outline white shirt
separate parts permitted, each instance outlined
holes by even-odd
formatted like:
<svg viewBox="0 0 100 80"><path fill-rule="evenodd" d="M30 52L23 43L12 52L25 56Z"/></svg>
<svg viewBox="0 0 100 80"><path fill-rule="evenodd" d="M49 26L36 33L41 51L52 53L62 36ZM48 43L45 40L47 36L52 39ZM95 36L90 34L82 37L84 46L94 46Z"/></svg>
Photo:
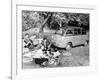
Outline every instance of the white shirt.
<svg viewBox="0 0 100 80"><path fill-rule="evenodd" d="M53 52L54 56L53 57L59 56L61 54L58 50L57 52Z"/></svg>

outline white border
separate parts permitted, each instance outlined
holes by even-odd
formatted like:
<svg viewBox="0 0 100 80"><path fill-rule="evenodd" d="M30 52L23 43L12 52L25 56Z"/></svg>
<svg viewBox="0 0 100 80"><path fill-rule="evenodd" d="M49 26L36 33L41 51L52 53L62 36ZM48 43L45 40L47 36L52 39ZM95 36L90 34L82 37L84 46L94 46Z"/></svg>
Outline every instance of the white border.
<svg viewBox="0 0 100 80"><path fill-rule="evenodd" d="M79 75L83 74L85 75L93 73L97 72L96 71L96 33L95 29L96 23L96 9L92 7L88 7L89 8L85 9L86 7L66 6L64 5L63 7L62 5L59 7L53 7L51 5L48 7L47 8L45 4L45 7L42 7L43 5L40 7L37 6L33 4L33 7L31 2L31 4L26 4L31 6L24 6L26 5L21 3L19 4L13 3L12 16L12 79L19 79L23 80L24 78L24 80L29 78L34 79L34 78L51 77L61 76L72 75ZM43 11L64 12L68 12L85 13L89 13L90 15L90 66L88 67L74 67L58 68L54 68L38 69L34 69L22 70L21 65L22 65L21 62L21 53L22 55L21 50L22 52L21 43L21 38L22 40L21 31L21 27L22 29L21 24L22 26L21 21L21 12L22 10L26 10ZM73 9L69 8L72 7ZM17 55L16 53L17 51Z"/></svg>

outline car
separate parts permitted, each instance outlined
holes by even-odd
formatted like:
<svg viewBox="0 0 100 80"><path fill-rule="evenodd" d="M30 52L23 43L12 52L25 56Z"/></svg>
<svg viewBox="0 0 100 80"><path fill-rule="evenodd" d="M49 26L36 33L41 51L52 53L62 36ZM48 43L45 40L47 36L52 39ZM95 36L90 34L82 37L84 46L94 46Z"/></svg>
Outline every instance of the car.
<svg viewBox="0 0 100 80"><path fill-rule="evenodd" d="M60 48L63 48L70 49L74 46L83 44L86 45L89 43L89 33L88 35L89 31L88 33L84 28L80 27L69 27L65 29L61 29L63 30L62 33L58 34L53 34L52 37L52 43L56 46Z"/></svg>

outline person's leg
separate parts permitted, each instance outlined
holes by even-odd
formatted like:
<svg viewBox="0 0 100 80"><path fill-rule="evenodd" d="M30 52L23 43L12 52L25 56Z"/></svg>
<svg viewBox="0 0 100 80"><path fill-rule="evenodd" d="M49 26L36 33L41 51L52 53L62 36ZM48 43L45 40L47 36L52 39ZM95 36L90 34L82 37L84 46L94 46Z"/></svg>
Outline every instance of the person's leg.
<svg viewBox="0 0 100 80"><path fill-rule="evenodd" d="M35 63L41 65L41 59L39 58L35 58Z"/></svg>

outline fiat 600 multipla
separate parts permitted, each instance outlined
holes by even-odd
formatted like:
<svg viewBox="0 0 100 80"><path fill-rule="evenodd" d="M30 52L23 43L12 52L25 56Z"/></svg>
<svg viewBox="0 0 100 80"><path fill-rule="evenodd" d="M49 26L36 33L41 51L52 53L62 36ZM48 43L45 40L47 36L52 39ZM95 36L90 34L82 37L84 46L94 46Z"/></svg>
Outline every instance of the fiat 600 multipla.
<svg viewBox="0 0 100 80"><path fill-rule="evenodd" d="M83 44L86 45L88 44L89 40L89 36L88 32L84 29L80 27L69 27L65 29L63 29L63 30L60 34L59 32L53 35L52 36L52 41L55 46L62 48L70 49L74 46Z"/></svg>

